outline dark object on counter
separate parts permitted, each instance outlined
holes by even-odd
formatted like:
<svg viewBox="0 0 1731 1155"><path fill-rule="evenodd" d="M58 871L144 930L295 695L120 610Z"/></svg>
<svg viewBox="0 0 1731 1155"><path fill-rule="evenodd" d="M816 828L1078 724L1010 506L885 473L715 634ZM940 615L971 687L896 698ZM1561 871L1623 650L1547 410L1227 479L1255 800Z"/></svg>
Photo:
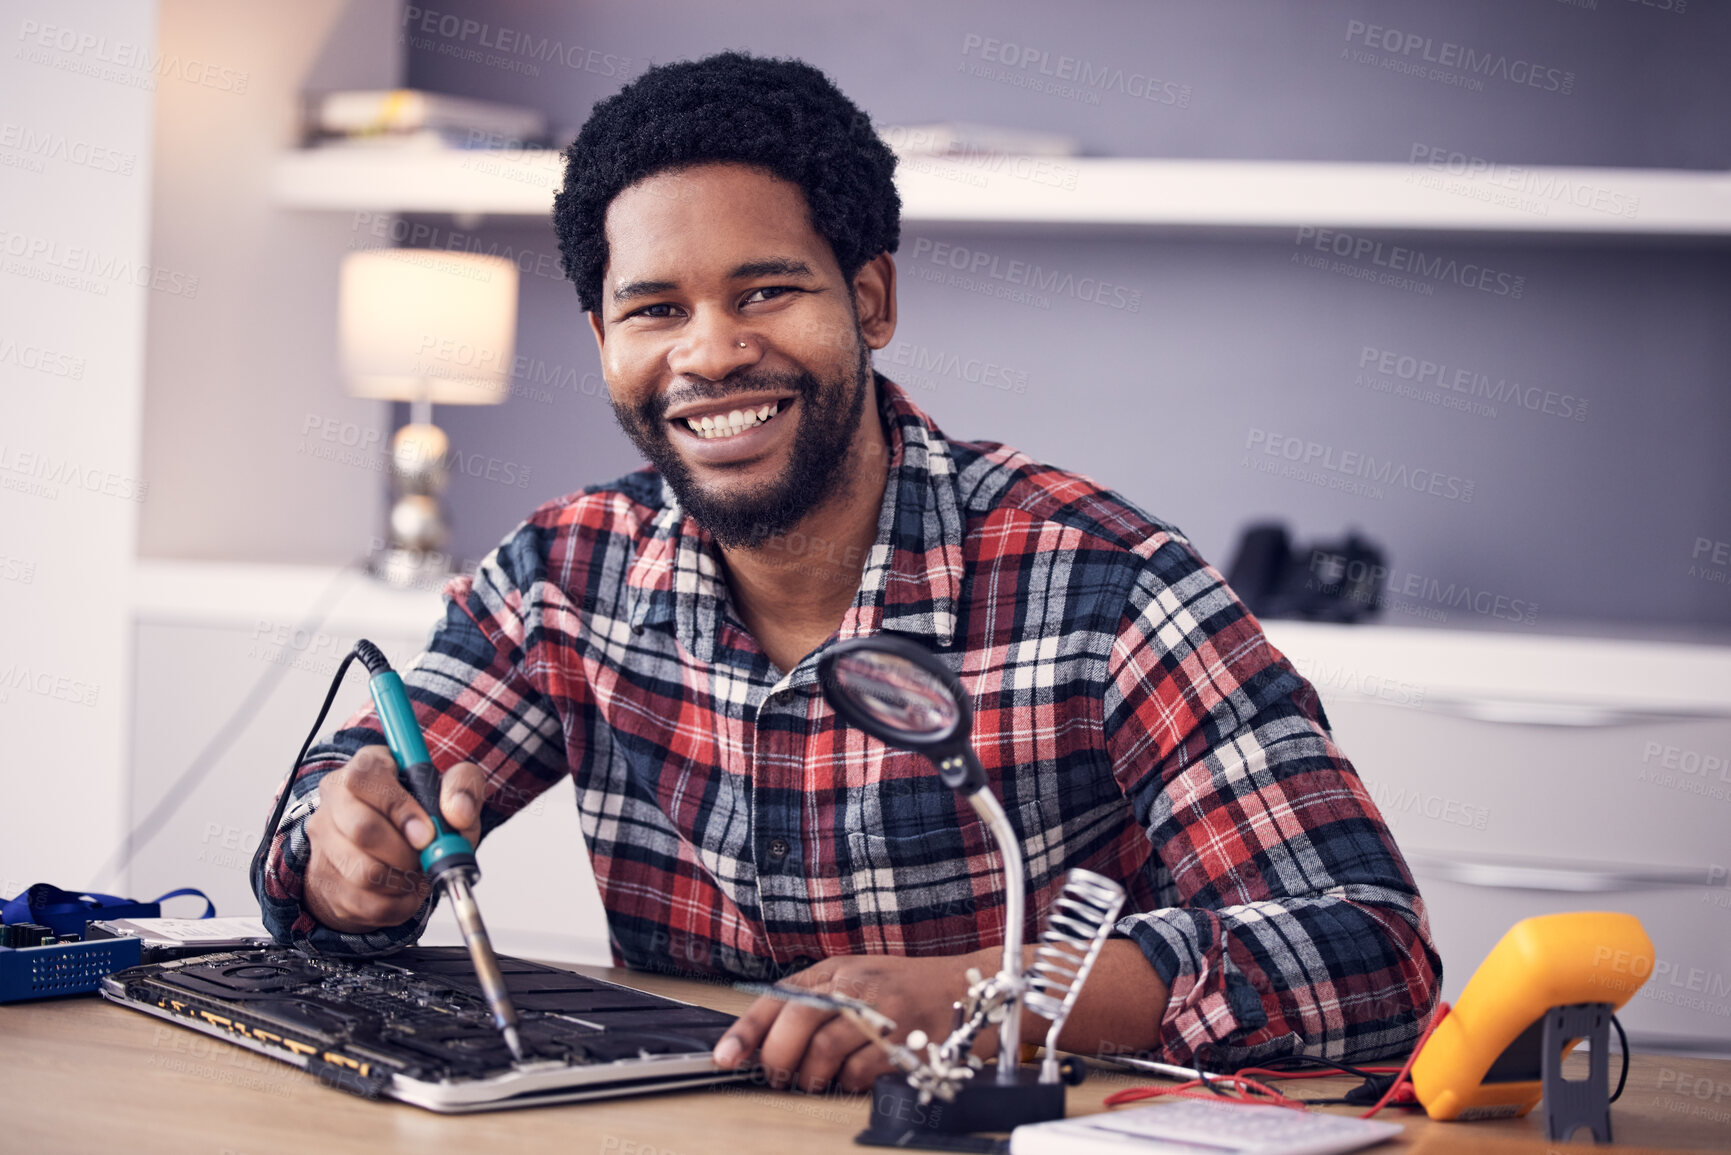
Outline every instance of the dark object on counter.
<svg viewBox="0 0 1731 1155"><path fill-rule="evenodd" d="M1350 530L1343 541L1294 548L1284 524L1263 523L1250 526L1242 536L1227 575L1228 583L1257 617L1351 623L1373 619L1381 609L1381 581L1389 573L1383 549Z"/></svg>
<svg viewBox="0 0 1731 1155"><path fill-rule="evenodd" d="M46 942L51 944L57 940L52 929L48 926L27 922L18 922L0 928L0 947L19 949L40 946Z"/></svg>
<svg viewBox="0 0 1731 1155"><path fill-rule="evenodd" d="M899 1072L880 1075L874 1083L868 1128L854 1137L857 1145L976 1152L1008 1152L1008 1144L977 1133L1009 1131L1024 1124L1059 1119L1065 1117L1065 1088L1081 1078L1070 1078L1060 1083L1044 1083L1033 1068L1017 1069L1015 1083L1000 1082L991 1063L967 1087L967 1094L949 1103L939 1099L922 1102L919 1094Z"/></svg>

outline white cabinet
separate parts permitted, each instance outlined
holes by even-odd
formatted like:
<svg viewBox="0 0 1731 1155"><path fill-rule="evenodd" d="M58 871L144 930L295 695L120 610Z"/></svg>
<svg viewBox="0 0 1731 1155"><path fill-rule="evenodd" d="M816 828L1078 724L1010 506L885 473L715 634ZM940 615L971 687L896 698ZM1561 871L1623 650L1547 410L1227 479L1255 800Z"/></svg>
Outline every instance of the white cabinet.
<svg viewBox="0 0 1731 1155"><path fill-rule="evenodd" d="M1621 1018L1633 1038L1649 1045L1731 1044L1731 668L1731 649L1697 645L1274 622L1267 634L1317 686L1341 746L1354 763L1408 858L1428 905L1445 969L1444 998L1453 998L1509 925L1533 914L1585 910L1625 911L1639 917L1655 945L1654 971Z"/></svg>
<svg viewBox="0 0 1731 1155"><path fill-rule="evenodd" d="M135 682L128 824L145 832L132 860L125 892L149 898L174 887L197 886L215 899L219 913L251 913L257 907L248 884L248 869L274 795L310 727L337 666L357 638L370 637L397 666L412 659L443 612L437 591L395 591L358 572L307 567L141 562L135 612ZM605 925L568 784L555 787L488 838L478 854L484 876L477 892L494 941L503 952L585 962L610 963ZM367 699L364 669L354 664L320 734L328 734ZM461 942L449 914L440 911L429 928L429 943Z"/></svg>

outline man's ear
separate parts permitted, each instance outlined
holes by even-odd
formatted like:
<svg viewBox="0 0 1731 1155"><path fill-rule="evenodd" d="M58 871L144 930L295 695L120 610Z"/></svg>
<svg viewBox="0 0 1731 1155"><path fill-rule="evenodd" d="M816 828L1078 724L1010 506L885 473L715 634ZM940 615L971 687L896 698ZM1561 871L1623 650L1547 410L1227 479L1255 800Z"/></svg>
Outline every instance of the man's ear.
<svg viewBox="0 0 1731 1155"><path fill-rule="evenodd" d="M586 314L596 339L598 352L604 353L605 336L602 318L598 312L591 311Z"/></svg>
<svg viewBox="0 0 1731 1155"><path fill-rule="evenodd" d="M896 266L891 256L886 250L862 265L853 280L853 293L859 326L868 348L883 349L893 337L897 321Z"/></svg>

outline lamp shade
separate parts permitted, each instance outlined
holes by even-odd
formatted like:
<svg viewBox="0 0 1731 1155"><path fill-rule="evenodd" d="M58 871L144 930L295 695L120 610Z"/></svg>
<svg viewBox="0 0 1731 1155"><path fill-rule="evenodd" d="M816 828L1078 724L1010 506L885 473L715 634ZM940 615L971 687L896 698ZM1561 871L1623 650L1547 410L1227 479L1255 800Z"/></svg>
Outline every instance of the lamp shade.
<svg viewBox="0 0 1731 1155"><path fill-rule="evenodd" d="M351 393L361 397L446 404L497 404L507 399L513 356L518 291L517 268L506 258L436 250L380 248L352 252L343 259L340 276L339 337L341 363Z"/></svg>

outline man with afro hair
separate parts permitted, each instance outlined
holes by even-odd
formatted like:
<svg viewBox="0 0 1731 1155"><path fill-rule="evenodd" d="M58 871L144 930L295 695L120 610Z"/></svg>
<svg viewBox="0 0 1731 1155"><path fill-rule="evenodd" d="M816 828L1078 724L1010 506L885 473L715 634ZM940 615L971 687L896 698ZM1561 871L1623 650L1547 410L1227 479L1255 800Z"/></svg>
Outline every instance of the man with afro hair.
<svg viewBox="0 0 1731 1155"><path fill-rule="evenodd" d="M983 826L917 755L890 749L841 723L818 688L815 663L836 641L882 633L919 640L957 672L973 703L977 753L1023 844L1030 942L1073 867L1122 881L1129 899L1065 1032L1063 1046L1230 1066L1291 1052L1365 1061L1411 1047L1441 983L1424 907L1388 828L1332 736L1316 695L1179 531L1096 484L994 443L951 440L870 359L895 333L899 211L892 156L858 108L810 65L731 53L655 68L599 104L571 147L553 212L565 265L592 328L616 417L651 466L542 506L470 575L448 585L446 617L405 679L441 777L444 815L475 840L569 775L619 964L724 979L781 980L865 999L909 1031L942 1038L970 968L996 970L1005 934L1002 865ZM431 913L415 850L431 838L424 814L399 786L375 716L365 709L307 757L256 890L274 934L319 950L375 955L415 940ZM863 1087L888 1065L850 1024L818 1008L759 999L716 1046L720 1066L760 1061L778 1085Z"/></svg>

